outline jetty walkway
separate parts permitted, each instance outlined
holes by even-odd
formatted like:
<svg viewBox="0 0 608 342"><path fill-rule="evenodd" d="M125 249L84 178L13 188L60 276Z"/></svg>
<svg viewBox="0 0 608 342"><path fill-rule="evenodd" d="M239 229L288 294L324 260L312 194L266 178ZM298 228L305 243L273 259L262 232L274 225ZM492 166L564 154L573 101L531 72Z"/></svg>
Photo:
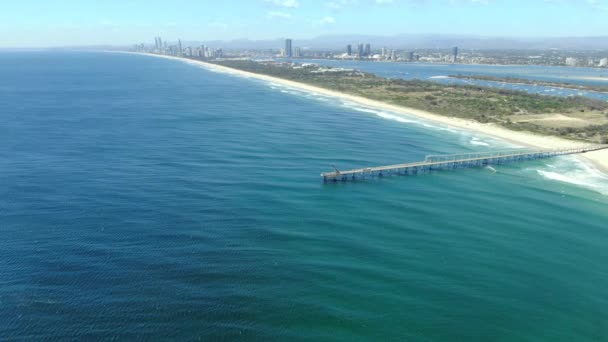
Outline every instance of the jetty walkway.
<svg viewBox="0 0 608 342"><path fill-rule="evenodd" d="M336 169L332 172L321 173L324 182L332 182L362 179L373 177L382 177L392 175L413 175L438 170L464 168L476 167L490 165L499 165L513 162L548 158L563 155L577 154L599 150L608 149L608 145L593 145L591 146L581 147L566 149L550 149L542 150L520 149L515 149L503 151L485 152L479 152L459 154L443 155L427 155L424 161L409 163L363 168L348 170L344 171Z"/></svg>

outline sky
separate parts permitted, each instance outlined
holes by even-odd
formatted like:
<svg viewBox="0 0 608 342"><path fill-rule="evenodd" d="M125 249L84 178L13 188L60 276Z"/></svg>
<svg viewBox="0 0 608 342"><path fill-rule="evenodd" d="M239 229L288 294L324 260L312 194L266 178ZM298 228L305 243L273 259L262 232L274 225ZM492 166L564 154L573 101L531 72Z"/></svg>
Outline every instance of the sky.
<svg viewBox="0 0 608 342"><path fill-rule="evenodd" d="M285 38L303 39L322 35L347 34L393 35L402 34L459 34L506 37L526 37L595 36L608 35L608 0L216 0L0 0L0 48L90 45L129 45L141 42L153 42L156 35L168 40L229 40L246 38L254 40Z"/></svg>

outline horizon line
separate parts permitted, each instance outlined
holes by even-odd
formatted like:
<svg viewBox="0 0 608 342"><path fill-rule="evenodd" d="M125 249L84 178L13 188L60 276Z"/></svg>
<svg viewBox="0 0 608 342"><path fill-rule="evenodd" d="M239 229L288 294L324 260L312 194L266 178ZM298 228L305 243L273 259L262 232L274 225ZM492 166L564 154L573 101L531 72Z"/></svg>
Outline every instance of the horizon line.
<svg viewBox="0 0 608 342"><path fill-rule="evenodd" d="M375 38L397 38L403 36L419 37L436 36L442 36L454 38L500 39L521 40L534 40L573 39L608 39L608 34L604 35L593 35L545 36L516 36L494 35L461 34L447 33L402 33L391 35L365 34L354 33L346 33L342 34L334 34L320 35L307 38L293 38L289 36L270 38L249 38L245 37L228 39L186 39L178 37L166 40L168 42L176 42L181 39L184 42L219 42L232 43L241 41L254 42L265 42L280 41L286 39L298 40L303 41L335 37L345 37L346 40L348 36L358 37L356 36ZM73 45L68 44L58 45L34 46L0 46L0 50L25 50L48 49L88 48L99 47L110 47L117 48L128 47L142 43L142 41L118 44L108 43L75 44ZM144 40L143 43L148 43L152 41L154 37L163 36L154 34L148 39ZM600 50L607 49L608 47L598 49ZM512 48L505 48L506 51ZM491 49L496 51L496 48ZM481 50L477 48L474 50Z"/></svg>

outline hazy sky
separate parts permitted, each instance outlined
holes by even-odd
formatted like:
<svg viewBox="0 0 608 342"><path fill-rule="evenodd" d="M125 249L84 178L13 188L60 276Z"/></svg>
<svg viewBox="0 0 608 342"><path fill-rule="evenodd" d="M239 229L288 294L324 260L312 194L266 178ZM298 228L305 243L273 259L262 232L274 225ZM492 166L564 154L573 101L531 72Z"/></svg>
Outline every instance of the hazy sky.
<svg viewBox="0 0 608 342"><path fill-rule="evenodd" d="M98 44L129 44L139 42L153 42L153 37L159 35L168 40L179 38L186 40L234 39L240 38L265 39L286 37L307 38L325 34L367 34L390 35L402 33L447 33L495 36L588 36L608 35L608 0L221 0L0 0L0 47L29 47Z"/></svg>

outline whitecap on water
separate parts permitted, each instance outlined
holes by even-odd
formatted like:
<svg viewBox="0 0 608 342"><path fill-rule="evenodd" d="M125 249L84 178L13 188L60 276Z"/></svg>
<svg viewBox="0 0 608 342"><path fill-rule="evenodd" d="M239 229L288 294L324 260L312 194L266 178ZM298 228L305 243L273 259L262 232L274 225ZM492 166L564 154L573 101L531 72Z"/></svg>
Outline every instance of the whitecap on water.
<svg viewBox="0 0 608 342"><path fill-rule="evenodd" d="M472 145L481 146L490 146L490 144L479 139L480 138L474 137L468 142Z"/></svg>
<svg viewBox="0 0 608 342"><path fill-rule="evenodd" d="M546 179L576 185L591 190L595 191L608 196L608 176L587 163L576 157L572 156L558 158L555 164L546 164L547 168L536 170L539 175Z"/></svg>
<svg viewBox="0 0 608 342"><path fill-rule="evenodd" d="M440 124L428 123L424 120L413 116L411 117L394 112L381 110L359 105L348 101L344 101L340 104L344 107L349 109L372 114L385 119L396 121L403 123L412 123L429 129L441 131L445 131L458 134L468 134L461 130L449 128ZM480 144L487 144L481 141L480 141Z"/></svg>
<svg viewBox="0 0 608 342"><path fill-rule="evenodd" d="M402 116L396 114L392 114L388 112L374 109L357 105L353 103L347 102L342 102L342 106L350 109L366 113L370 113L383 118L400 122L405 123L412 123L416 121L406 119Z"/></svg>

